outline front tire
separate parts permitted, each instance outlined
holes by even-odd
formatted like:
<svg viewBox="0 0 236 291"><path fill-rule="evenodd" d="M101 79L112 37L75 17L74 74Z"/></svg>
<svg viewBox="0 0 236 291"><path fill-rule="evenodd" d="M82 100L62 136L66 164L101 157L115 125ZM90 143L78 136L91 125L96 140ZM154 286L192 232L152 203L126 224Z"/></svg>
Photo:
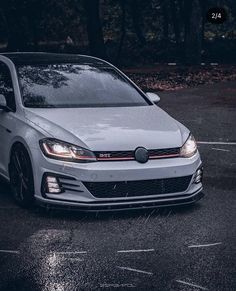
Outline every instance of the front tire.
<svg viewBox="0 0 236 291"><path fill-rule="evenodd" d="M10 183L13 195L16 203L25 208L30 208L34 203L34 182L32 166L31 161L29 155L27 151L23 145L17 142L13 147L10 159L9 169Z"/></svg>

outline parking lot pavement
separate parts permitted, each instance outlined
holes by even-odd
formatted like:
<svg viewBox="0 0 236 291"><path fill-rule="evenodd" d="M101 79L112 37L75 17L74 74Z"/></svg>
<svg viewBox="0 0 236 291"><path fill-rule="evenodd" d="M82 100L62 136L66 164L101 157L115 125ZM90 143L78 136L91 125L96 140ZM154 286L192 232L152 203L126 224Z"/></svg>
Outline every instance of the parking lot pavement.
<svg viewBox="0 0 236 291"><path fill-rule="evenodd" d="M235 222L236 216L235 206L236 184L236 82L228 82L172 92L162 92L160 105L172 115L190 128L198 141L204 165L204 186L205 198L194 206L183 208L166 208L153 210L100 214L86 214L74 212L46 212L38 208L29 211L17 207L10 198L8 186L1 181L0 186L0 291L15 290L19 291L42 290L58 291L89 290L93 289L104 290L215 290L236 290L235 246L236 238Z"/></svg>

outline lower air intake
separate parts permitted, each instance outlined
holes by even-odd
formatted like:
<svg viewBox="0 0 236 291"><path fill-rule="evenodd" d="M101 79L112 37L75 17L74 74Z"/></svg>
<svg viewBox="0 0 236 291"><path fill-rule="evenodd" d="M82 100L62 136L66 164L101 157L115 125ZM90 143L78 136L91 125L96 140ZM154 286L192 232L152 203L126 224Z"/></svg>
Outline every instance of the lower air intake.
<svg viewBox="0 0 236 291"><path fill-rule="evenodd" d="M99 198L109 198L130 197L145 196L163 194L171 193L184 192L188 187L190 183L192 176L186 176L182 177L162 179L144 180L136 181L102 182L82 182L85 186L94 197Z"/></svg>

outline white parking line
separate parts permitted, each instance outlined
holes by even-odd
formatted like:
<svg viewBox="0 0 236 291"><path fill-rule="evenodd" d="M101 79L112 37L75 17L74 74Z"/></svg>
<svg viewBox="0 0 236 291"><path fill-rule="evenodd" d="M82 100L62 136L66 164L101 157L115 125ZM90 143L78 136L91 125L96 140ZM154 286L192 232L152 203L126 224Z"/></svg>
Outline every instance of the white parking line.
<svg viewBox="0 0 236 291"><path fill-rule="evenodd" d="M230 152L230 150L223 149L217 148L212 148L213 150L226 152Z"/></svg>
<svg viewBox="0 0 236 291"><path fill-rule="evenodd" d="M69 254L67 255L80 254L87 254L87 251L66 251L68 252L64 251L66 252L53 252L59 255L66 255Z"/></svg>
<svg viewBox="0 0 236 291"><path fill-rule="evenodd" d="M114 284L102 283L104 284L100 284L100 288L126 288L124 287L129 288L135 288L136 286L134 284L130 283L131 284L127 283L128 284L124 283L123 284L113 283Z"/></svg>
<svg viewBox="0 0 236 291"><path fill-rule="evenodd" d="M153 249L139 249L137 250L120 250L116 252L119 253L131 253L146 252L152 252L155 250Z"/></svg>
<svg viewBox="0 0 236 291"><path fill-rule="evenodd" d="M19 254L20 252L16 250L0 250L0 253L4 253L15 254Z"/></svg>
<svg viewBox="0 0 236 291"><path fill-rule="evenodd" d="M197 245L191 245L187 247L189 248L193 248L208 247L222 244L222 242L218 242L216 243L207 244Z"/></svg>
<svg viewBox="0 0 236 291"><path fill-rule="evenodd" d="M199 285L194 284L190 283L180 280L176 280L176 282L180 283L193 287L203 290L208 290L208 289Z"/></svg>
<svg viewBox="0 0 236 291"><path fill-rule="evenodd" d="M144 271L142 270L135 269L127 267L122 267L118 266L116 267L122 270L126 270L135 272L140 273L151 275L153 275L153 273Z"/></svg>
<svg viewBox="0 0 236 291"><path fill-rule="evenodd" d="M213 142L201 141L197 141L197 144L205 144L209 145L207 144L212 145L236 145L236 142Z"/></svg>

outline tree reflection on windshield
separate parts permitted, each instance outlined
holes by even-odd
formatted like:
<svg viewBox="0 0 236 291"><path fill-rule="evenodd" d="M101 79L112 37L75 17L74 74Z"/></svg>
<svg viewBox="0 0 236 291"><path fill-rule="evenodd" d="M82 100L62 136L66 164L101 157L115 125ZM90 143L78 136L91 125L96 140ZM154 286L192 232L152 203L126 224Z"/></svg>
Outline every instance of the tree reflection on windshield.
<svg viewBox="0 0 236 291"><path fill-rule="evenodd" d="M148 104L134 86L128 82L123 76L111 68L99 67L94 67L89 65L67 64L50 64L48 65L26 65L18 67L19 82L22 92L24 105L27 107L36 107L40 108L51 107L59 108L82 107L133 106L144 106Z"/></svg>

